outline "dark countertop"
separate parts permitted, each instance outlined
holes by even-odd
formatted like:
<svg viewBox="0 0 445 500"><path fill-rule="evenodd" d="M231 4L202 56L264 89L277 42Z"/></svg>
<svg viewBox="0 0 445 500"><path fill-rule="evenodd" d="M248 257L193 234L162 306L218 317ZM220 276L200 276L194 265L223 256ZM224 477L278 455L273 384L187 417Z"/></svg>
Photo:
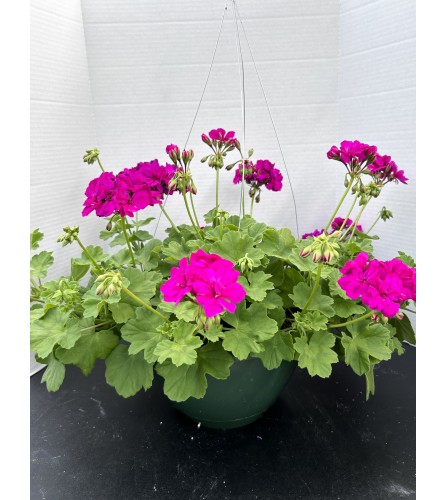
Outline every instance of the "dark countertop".
<svg viewBox="0 0 445 500"><path fill-rule="evenodd" d="M89 377L84 377L77 368L68 367L65 381L58 393L47 393L44 384L40 384L42 371L31 378L31 499L53 500L224 499L267 499L351 500L415 498L415 349L406 345L406 353L380 365L376 371L376 395L366 402L364 398L364 382L343 365L335 365L331 379L313 378L298 368L278 401L260 420L244 428L222 431L198 427L172 407L158 386L128 399L121 398L104 380L104 364L99 362Z"/></svg>

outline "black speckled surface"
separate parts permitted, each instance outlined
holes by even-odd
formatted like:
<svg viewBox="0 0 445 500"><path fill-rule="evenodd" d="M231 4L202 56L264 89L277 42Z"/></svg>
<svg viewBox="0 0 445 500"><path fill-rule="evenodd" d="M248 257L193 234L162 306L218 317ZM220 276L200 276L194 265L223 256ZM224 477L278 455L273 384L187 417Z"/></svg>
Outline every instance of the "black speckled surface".
<svg viewBox="0 0 445 500"><path fill-rule="evenodd" d="M104 363L99 363L88 378L75 368L68 368L65 382L58 393L47 393L39 372L31 378L31 499L53 500L220 499L252 500L285 499L350 500L415 499L415 349L406 345L406 353L380 365L376 373L376 395L367 402L364 398L364 382L343 365L335 365L332 377L327 380L309 377L306 372L298 369L278 401L260 420L244 428L224 431L199 428L171 406L159 386L126 400L121 398L104 382Z"/></svg>

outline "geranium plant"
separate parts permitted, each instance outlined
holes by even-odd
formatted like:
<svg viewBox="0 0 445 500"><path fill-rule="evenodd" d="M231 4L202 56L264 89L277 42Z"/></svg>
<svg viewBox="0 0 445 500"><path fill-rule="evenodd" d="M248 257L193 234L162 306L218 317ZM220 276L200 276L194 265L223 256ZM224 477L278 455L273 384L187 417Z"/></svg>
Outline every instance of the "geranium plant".
<svg viewBox="0 0 445 500"><path fill-rule="evenodd" d="M379 154L376 147L344 140L339 147L333 146L326 155L345 167L345 190L325 227L297 238L289 228L278 229L253 219L254 203L259 203L262 190L277 192L282 189L282 174L269 159L254 159L252 149L245 156L235 133L219 128L201 136L211 153L200 161L215 170L215 203L209 202L209 212L202 218L196 213L194 201L197 189L191 167L194 153L171 144L166 149L169 163L141 162L116 174L104 169L97 149L87 150L84 161L103 170L86 188L83 216L95 215L104 219L104 228L99 237L107 242L107 249L81 240L78 226L64 226L59 243L79 245L80 256L71 260L70 273L57 279L45 280L53 259L50 251L36 251L43 236L37 229L31 235L31 347L38 362L48 365L42 377L49 391L57 391L63 382L66 364L76 365L87 376L98 359L105 359L105 378L125 398L151 386L155 370L164 380L164 392L173 402L205 396L208 377L227 379L235 359L259 358L267 370L276 369L283 362L295 361L312 376L330 377L333 363L343 362L366 381L366 397L374 392L373 366L403 352L402 341L415 342L413 329L406 314L416 299L414 259L401 252L391 261L380 261L373 256L374 225L393 216L387 208L380 209L375 223L367 230L359 224L364 211L386 185L408 182L391 157ZM220 172L234 169L233 184L242 184L242 217L223 211L218 198ZM163 241L153 237L147 229L155 218L140 217L144 209L161 211L171 224ZM187 221L173 221L164 207L168 196L182 196ZM250 198L250 205L244 198L244 186Z"/></svg>

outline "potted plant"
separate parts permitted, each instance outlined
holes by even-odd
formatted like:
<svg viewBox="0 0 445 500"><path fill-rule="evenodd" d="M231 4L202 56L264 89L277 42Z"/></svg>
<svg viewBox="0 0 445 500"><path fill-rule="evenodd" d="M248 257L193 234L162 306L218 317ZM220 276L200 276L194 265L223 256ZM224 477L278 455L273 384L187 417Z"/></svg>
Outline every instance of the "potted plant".
<svg viewBox="0 0 445 500"><path fill-rule="evenodd" d="M253 149L245 156L234 132L217 129L201 136L211 153L201 160L215 171L215 202L203 219L195 212L194 201L197 191L191 168L194 153L171 144L165 148L171 163L141 162L116 174L104 170L97 149L87 150L83 161L98 165L103 172L88 184L82 216L94 213L106 220L100 236L112 251L81 241L78 225L64 227L59 243L79 245L80 256L71 260L70 273L55 280L44 281L53 259L50 251L36 251L43 236L37 229L31 235L31 347L38 362L47 365L42 378L50 392L58 390L64 380L66 364L76 365L88 376L97 359L105 359L105 380L124 398L151 387L155 374L161 378L166 396L184 413L210 427L236 427L257 419L276 399L297 365L311 376L330 377L333 363L343 362L366 381L366 397L374 393L373 366L403 352L402 341L415 342L414 333L406 313L415 299L415 262L401 251L395 259L383 262L373 257L373 228L377 222L393 216L385 207L367 232L358 224L365 209L387 184L408 181L389 156L379 154L376 147L349 140L331 148L327 157L345 166L345 191L325 227L297 238L290 229L274 229L252 217L263 190L281 191L283 174L269 160L253 159ZM227 214L218 203L219 177L222 170L235 170L234 184L243 184L240 215ZM146 228L154 219L140 217L142 210L157 205L170 223L163 240L154 238ZM166 211L165 200L170 196L182 196L188 223L175 224ZM250 203L244 198L246 186Z"/></svg>

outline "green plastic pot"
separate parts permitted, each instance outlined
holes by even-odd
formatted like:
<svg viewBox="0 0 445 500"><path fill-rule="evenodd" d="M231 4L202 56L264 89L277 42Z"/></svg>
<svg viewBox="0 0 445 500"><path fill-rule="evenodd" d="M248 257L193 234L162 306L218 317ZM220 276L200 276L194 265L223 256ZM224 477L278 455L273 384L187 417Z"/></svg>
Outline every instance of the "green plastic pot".
<svg viewBox="0 0 445 500"><path fill-rule="evenodd" d="M267 370L258 358L249 358L243 361L235 360L231 368L230 376L224 380L219 380L207 375L208 388L205 395L202 399L190 398L183 402L173 402L174 407L196 422L200 422L203 426L220 429L227 429L241 427L251 423L259 418L277 399L292 375L296 367L296 362L289 362L283 361L277 369Z"/></svg>

